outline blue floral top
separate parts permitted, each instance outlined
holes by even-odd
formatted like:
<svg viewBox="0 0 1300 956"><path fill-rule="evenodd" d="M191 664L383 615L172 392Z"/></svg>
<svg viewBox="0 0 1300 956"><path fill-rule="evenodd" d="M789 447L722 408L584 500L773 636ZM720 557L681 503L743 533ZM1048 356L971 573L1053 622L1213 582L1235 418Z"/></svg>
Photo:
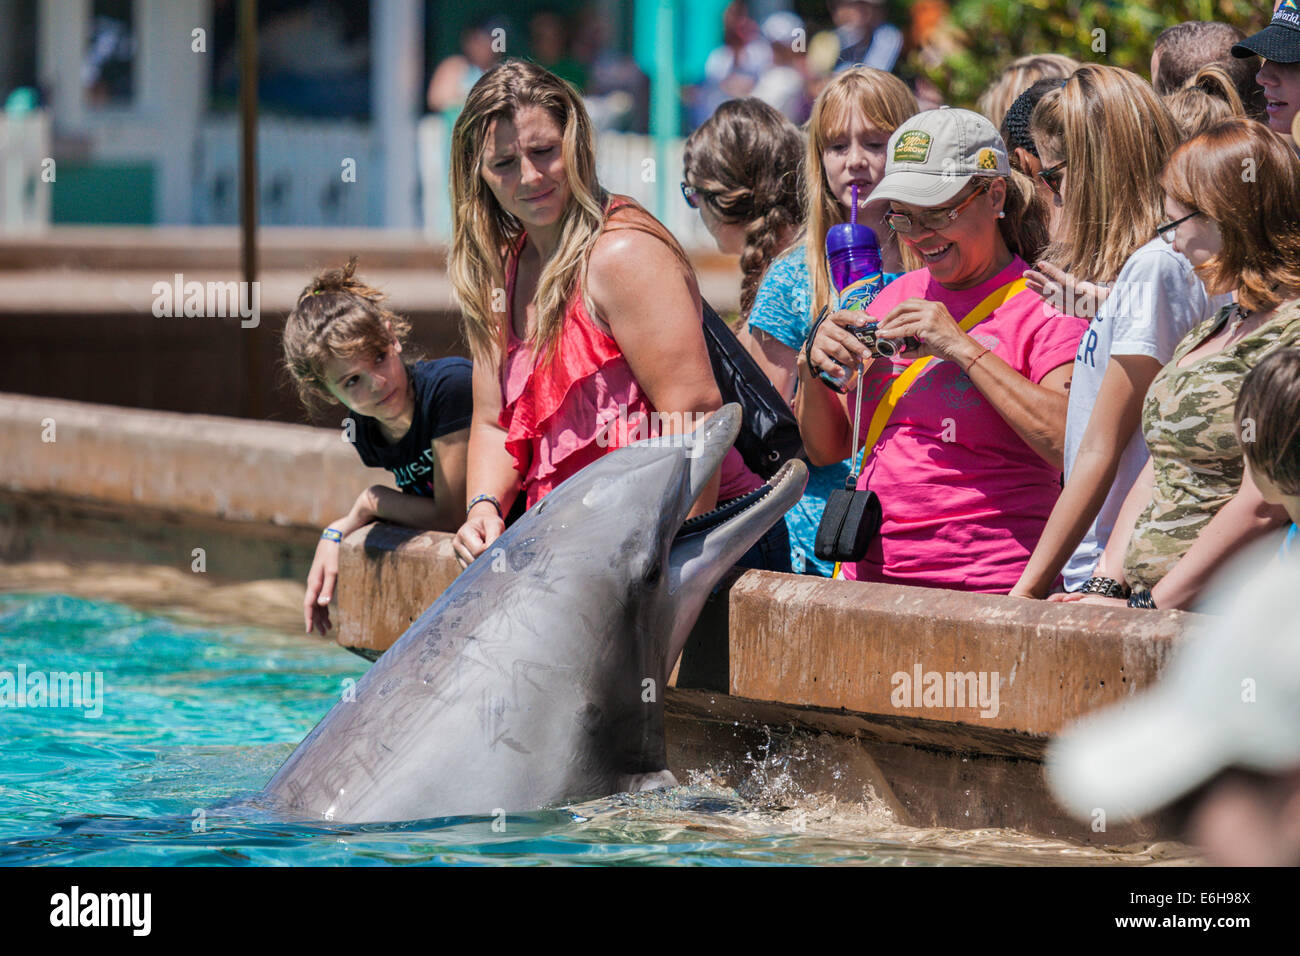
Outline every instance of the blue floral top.
<svg viewBox="0 0 1300 956"><path fill-rule="evenodd" d="M757 292L748 320L752 328L759 329L796 352L802 349L813 319L811 312L811 286L807 268L805 247L798 244L771 262ZM827 499L832 491L843 488L852 468L847 460L824 467L810 466L808 482L803 497L785 515L791 546L791 565L795 573L809 573L829 577L833 571L833 563L820 560L814 556L814 543ZM898 274L885 273L885 284L897 278Z"/></svg>

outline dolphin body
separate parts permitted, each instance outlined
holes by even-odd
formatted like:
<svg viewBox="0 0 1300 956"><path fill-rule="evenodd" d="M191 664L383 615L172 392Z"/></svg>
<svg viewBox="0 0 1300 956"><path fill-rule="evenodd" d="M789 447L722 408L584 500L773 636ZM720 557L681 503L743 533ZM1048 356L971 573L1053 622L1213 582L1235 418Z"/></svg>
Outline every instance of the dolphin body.
<svg viewBox="0 0 1300 956"><path fill-rule="evenodd" d="M258 802L286 815L345 822L382 822L521 811L620 792L676 784L667 767L663 711L664 686L708 595L720 578L801 496L808 474L803 462L790 461L758 491L685 524L685 516L735 440L740 424L739 405L727 405L692 433L643 441L610 453L565 481L487 548L356 684L354 700L339 700L267 784Z"/></svg>

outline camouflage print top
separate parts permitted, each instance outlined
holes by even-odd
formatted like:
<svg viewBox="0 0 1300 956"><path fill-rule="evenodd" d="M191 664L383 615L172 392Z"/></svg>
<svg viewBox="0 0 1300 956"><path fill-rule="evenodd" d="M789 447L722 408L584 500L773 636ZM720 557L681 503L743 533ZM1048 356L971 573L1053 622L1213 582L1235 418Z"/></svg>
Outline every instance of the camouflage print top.
<svg viewBox="0 0 1300 956"><path fill-rule="evenodd" d="M1152 588L1192 546L1199 532L1238 491L1243 477L1243 453L1233 425L1235 402L1244 376L1266 355L1277 348L1300 344L1300 299L1281 305L1271 320L1220 351L1198 359L1185 368L1177 367L1182 357L1219 331L1234 309L1230 304L1190 331L1179 344L1172 359L1156 376L1144 400L1142 423L1154 470L1152 499L1138 519L1124 559L1124 574L1132 587Z"/></svg>

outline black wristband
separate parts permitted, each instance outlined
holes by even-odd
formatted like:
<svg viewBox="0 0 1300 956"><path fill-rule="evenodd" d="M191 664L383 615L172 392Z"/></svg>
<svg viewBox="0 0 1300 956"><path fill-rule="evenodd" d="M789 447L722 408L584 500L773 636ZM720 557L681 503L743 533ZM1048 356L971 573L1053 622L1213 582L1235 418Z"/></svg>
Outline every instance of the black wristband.
<svg viewBox="0 0 1300 956"><path fill-rule="evenodd" d="M830 315L829 306L824 306L813 323L808 334L805 339L803 351L806 363L810 372L816 376L825 386L840 394L845 394L845 390L824 371L813 365L811 357L811 348L816 335L821 325Z"/></svg>
<svg viewBox="0 0 1300 956"><path fill-rule="evenodd" d="M1134 590L1130 595L1127 603L1130 608L1152 609L1158 609L1153 599L1151 591L1146 589Z"/></svg>
<svg viewBox="0 0 1300 956"><path fill-rule="evenodd" d="M1110 598L1127 598L1131 592L1128 586L1112 578L1093 576L1079 589L1079 593L1094 594Z"/></svg>

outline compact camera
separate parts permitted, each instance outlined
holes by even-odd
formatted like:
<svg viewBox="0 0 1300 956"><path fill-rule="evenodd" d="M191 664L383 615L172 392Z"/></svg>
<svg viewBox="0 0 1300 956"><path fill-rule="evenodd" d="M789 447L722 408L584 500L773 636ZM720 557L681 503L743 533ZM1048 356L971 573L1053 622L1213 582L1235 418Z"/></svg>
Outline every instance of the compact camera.
<svg viewBox="0 0 1300 956"><path fill-rule="evenodd" d="M906 336L901 339L893 339L879 338L876 331L878 323L872 322L860 327L849 327L849 331L856 337L865 344L872 354L879 357L892 358L905 351L915 350L920 344L919 340L912 336Z"/></svg>

